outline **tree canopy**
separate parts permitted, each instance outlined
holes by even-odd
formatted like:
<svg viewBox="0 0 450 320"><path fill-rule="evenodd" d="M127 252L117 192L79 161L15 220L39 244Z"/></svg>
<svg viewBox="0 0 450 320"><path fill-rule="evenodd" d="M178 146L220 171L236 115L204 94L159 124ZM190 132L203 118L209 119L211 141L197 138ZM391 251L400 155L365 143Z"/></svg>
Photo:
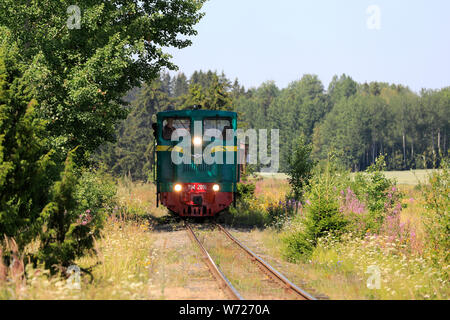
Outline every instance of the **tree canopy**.
<svg viewBox="0 0 450 320"><path fill-rule="evenodd" d="M1 42L8 46L7 60L16 60L23 75L22 80L39 103L38 112L43 119L49 120L48 129L52 136L51 143L65 156L69 150L78 145L84 151L93 151L105 141L113 141L116 121L126 118L127 111L123 106L123 98L128 91L144 82L148 82L157 77L162 68L173 70L177 68L170 60L171 56L165 53L163 47L185 48L191 44L189 37L196 34L194 27L204 14L199 12L205 0L180 0L174 1L152 0L143 1L133 0L108 1L92 0L77 1L80 15L79 28L69 28L69 23L74 14L69 8L74 2L59 0L3 0L0 4L0 14Z"/></svg>

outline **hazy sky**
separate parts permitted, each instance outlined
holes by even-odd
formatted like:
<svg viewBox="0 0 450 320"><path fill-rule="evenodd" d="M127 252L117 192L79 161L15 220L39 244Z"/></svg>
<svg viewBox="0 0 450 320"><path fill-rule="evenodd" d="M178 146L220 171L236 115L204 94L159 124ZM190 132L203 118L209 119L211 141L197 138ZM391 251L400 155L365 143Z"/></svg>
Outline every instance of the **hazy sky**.
<svg viewBox="0 0 450 320"><path fill-rule="evenodd" d="M423 88L438 88L450 86L450 1L446 0L296 0L209 0L204 7L205 16L197 26L198 36L192 38L193 46L182 50L167 50L174 56L173 61L189 76L195 69L224 71L230 79L238 78L246 87L259 86L263 81L274 80L279 87L286 87L291 81L299 79L305 73L317 74L327 87L333 75L346 73L359 82L379 81L404 84L417 91ZM378 7L381 19L377 19L377 11L366 11L373 5Z"/></svg>

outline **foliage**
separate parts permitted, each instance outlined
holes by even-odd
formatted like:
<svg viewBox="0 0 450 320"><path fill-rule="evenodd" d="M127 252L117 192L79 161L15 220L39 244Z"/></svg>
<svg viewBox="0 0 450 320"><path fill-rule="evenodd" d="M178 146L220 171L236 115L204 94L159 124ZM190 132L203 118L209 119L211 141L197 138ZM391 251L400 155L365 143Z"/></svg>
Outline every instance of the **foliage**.
<svg viewBox="0 0 450 320"><path fill-rule="evenodd" d="M31 264L26 265L22 283L18 286L13 282L0 283L0 299L27 300L76 300L121 299L159 299L159 292L149 293L149 285L154 284L154 280L157 276L157 272L164 263L164 256L154 248L154 241L156 237L148 231L148 227L142 223L120 221L111 217L106 222L101 236L96 240L95 247L97 255L87 255L73 262L83 271L98 263L102 265L91 270L94 282L90 283L91 277L82 275L80 282L80 289L71 289L68 285L67 273L63 272L56 274L52 274L41 265L35 266Z"/></svg>
<svg viewBox="0 0 450 320"><path fill-rule="evenodd" d="M11 82L4 64L2 54L0 54L0 234L4 237L14 237L20 250L37 236L43 222L42 211L49 199L49 190L55 179L57 168L53 158L53 150L46 149L45 122L36 118L35 110L37 105L36 101L27 102L26 94L22 92Z"/></svg>
<svg viewBox="0 0 450 320"><path fill-rule="evenodd" d="M302 135L297 141L294 148L293 153L288 156L288 160L289 166L287 171L288 179L290 185L293 193L293 198L298 200L302 200L305 187L307 187L312 176L312 171L317 162L311 160L311 156L312 146L307 144L304 137Z"/></svg>
<svg viewBox="0 0 450 320"><path fill-rule="evenodd" d="M367 205L368 215L366 222L366 228L375 233L379 232L381 227L388 212L393 208L399 205L402 196L397 187L395 181L386 178L382 171L385 170L386 165L384 156L380 156L376 160L375 164L371 165L364 173L357 173L353 184L353 188L359 198Z"/></svg>
<svg viewBox="0 0 450 320"><path fill-rule="evenodd" d="M323 85L316 75L307 75L302 76L301 80L290 83L288 87L280 92L278 96L269 106L267 112L267 118L262 121L256 128L272 129L279 129L281 145L280 148L280 166L282 171L286 172L288 165L288 157L297 146L297 141L291 137L298 137L302 136L306 137L306 143L310 143L313 134L314 128L323 118L329 111L330 107L329 98L325 93Z"/></svg>
<svg viewBox="0 0 450 320"><path fill-rule="evenodd" d="M294 199L290 199L292 200L281 201L277 204L270 204L267 209L268 219L268 226L275 228L277 230L281 230L285 225L287 223L298 213L302 213L303 208L301 202Z"/></svg>
<svg viewBox="0 0 450 320"><path fill-rule="evenodd" d="M450 248L450 217L449 213L450 203L449 166L449 159L446 159L442 162L440 171L436 171L430 174L428 184L421 183L420 188L425 201L426 214L425 225L428 239L428 246L432 253L435 263L442 266L449 264L450 260L449 256Z"/></svg>
<svg viewBox="0 0 450 320"><path fill-rule="evenodd" d="M237 195L239 200L243 202L245 202L249 200L254 199L255 195L255 191L256 185L252 183L238 183L237 186Z"/></svg>
<svg viewBox="0 0 450 320"><path fill-rule="evenodd" d="M40 247L37 257L39 261L44 261L47 269L55 266L53 265L69 266L76 258L80 257L93 248L94 239L98 237L103 226L106 210L111 208L116 191L114 182L101 172L96 172L85 171L80 174L74 160L75 149L69 153L64 170L61 175L61 180L54 185L52 191L51 201L44 209L42 213L45 222L40 235Z"/></svg>
<svg viewBox="0 0 450 320"><path fill-rule="evenodd" d="M302 214L294 219L293 223L299 225L286 233L285 240L285 255L292 260L306 259L310 255L320 238L332 235L338 238L341 234L350 233L357 237L363 237L367 234L381 234L410 243L415 242L415 233L404 223L400 222L400 214L403 208L401 202L402 196L394 182L386 178L382 172L385 166L384 157L379 157L374 165L368 168L366 172L357 174L353 182L347 171L341 169L338 163L332 158L322 166L318 166L312 178L311 183L305 195L307 199L305 206L301 205Z"/></svg>
<svg viewBox="0 0 450 320"><path fill-rule="evenodd" d="M90 210L91 214L95 214L96 212L109 211L115 206L116 202L117 187L113 178L103 169L83 169L76 188L74 191L74 198L77 203L77 210L84 212Z"/></svg>
<svg viewBox="0 0 450 320"><path fill-rule="evenodd" d="M17 75L13 65L6 70L1 53L0 56L0 231L3 236L14 239L21 253L28 244L40 239L38 252L29 252L29 258L34 262L43 261L49 269L55 264L66 266L76 258L92 247L93 237L98 236L101 225L103 205L115 194L112 183L105 180L95 181L86 172L80 176L79 167L76 162L80 163L80 155L75 153L75 149L69 153L65 163L60 163L53 149L49 149L48 136L46 129L47 122L39 118L36 111L38 104L34 98L28 103L30 94ZM5 252L6 257L11 253Z"/></svg>
<svg viewBox="0 0 450 320"><path fill-rule="evenodd" d="M245 183L237 183L237 193L238 195L236 203L236 207L232 206L219 216L219 221L228 224L238 226L245 226L253 228L256 227L265 227L267 217L265 211L260 202L255 196L255 184L249 182Z"/></svg>
<svg viewBox="0 0 450 320"><path fill-rule="evenodd" d="M201 84L191 81L191 85L187 94L184 98L185 100L181 108L188 108L194 105L199 105L206 109L211 110L223 110L232 111L232 100L230 94L228 90L228 81L221 81L217 75L218 74L212 74L211 79L205 88Z"/></svg>
<svg viewBox="0 0 450 320"><path fill-rule="evenodd" d="M300 220L301 228L290 233L284 238L285 246L285 254L289 260L294 260L305 259L310 255L319 238L332 234L339 235L344 232L348 222L340 208L337 190L341 189L345 180L338 172L337 166L333 161L329 161L324 168L318 167L313 177L312 177L310 186L305 196L306 198L305 206L306 212L304 218Z"/></svg>
<svg viewBox="0 0 450 320"><path fill-rule="evenodd" d="M49 120L48 129L51 136L50 144L59 150L62 160L66 157L68 151L79 145L82 156L86 152L93 151L104 142L113 140L116 121L126 117L122 99L126 92L144 82L154 79L163 67L174 71L176 67L170 60L170 55L164 53L163 48L170 47L181 49L190 45L192 41L188 37L195 35L194 25L198 23L203 14L199 12L205 0L151 1L126 0L117 2L83 0L77 2L81 15L80 28L69 28L67 23L72 14L67 13L68 7L74 4L70 1L49 0L43 5L42 1L34 0L27 1L3 0L0 4L0 16L1 40L11 48L17 48L9 59L15 59L19 64L19 69L23 71L23 80L40 103L39 112L40 117Z"/></svg>
<svg viewBox="0 0 450 320"><path fill-rule="evenodd" d="M400 170L423 167L422 156L446 154L449 129L448 113L450 102L447 88L433 91L422 91L419 96L403 86L391 85L383 83L372 83L357 86L357 93L342 98L336 99L333 107L321 123L315 130L314 137L314 154L320 158L325 158L327 151L331 148L343 151L343 159L347 165L356 171L363 170L371 165L380 154L386 154L386 165L389 170ZM432 167L428 162L425 167Z"/></svg>
<svg viewBox="0 0 450 320"><path fill-rule="evenodd" d="M142 89L134 93L135 96L131 103L131 108L130 113L127 119L118 125L116 136L117 143L103 145L99 150L94 157L96 161L105 165L116 176L122 176L129 175L135 180L148 181L153 177L154 147L155 141L153 136L152 123L157 112L165 110L171 105L170 94L170 90L165 82L165 78L161 77L148 85L144 85Z"/></svg>

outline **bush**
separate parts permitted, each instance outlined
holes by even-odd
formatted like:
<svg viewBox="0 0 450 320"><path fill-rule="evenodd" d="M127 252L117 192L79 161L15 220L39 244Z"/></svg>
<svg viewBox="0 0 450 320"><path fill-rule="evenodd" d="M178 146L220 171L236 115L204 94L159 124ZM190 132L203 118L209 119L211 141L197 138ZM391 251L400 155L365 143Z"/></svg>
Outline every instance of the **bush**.
<svg viewBox="0 0 450 320"><path fill-rule="evenodd" d="M255 193L256 185L252 183L237 183L237 196L239 200L240 201L244 203L255 198Z"/></svg>
<svg viewBox="0 0 450 320"><path fill-rule="evenodd" d="M29 243L36 238L40 231L43 223L41 213L49 200L51 187L58 178L59 167L54 163L54 151L45 147L47 143L45 127L46 122L38 119L35 110L38 104L19 89L16 82L12 80L11 70L6 70L3 60L2 53L0 49L0 236L0 247L6 245L4 237L14 238L20 251ZM10 255L6 251L5 256Z"/></svg>
<svg viewBox="0 0 450 320"><path fill-rule="evenodd" d="M255 196L255 184L251 183L237 183L237 199L236 208L232 205L226 213L220 216L219 220L223 223L239 226L256 227L264 227L267 220L267 216L262 208L261 204Z"/></svg>
<svg viewBox="0 0 450 320"><path fill-rule="evenodd" d="M56 183L52 190L52 200L44 209L42 213L44 223L40 237L40 247L36 259L45 263L46 268L50 268L56 265L67 267L77 258L82 256L93 248L94 238L99 237L105 217L105 211L113 206L113 199L116 193L115 183L102 172L84 171L80 173L74 162L75 149L69 153L65 166L65 169L61 175L61 180Z"/></svg>
<svg viewBox="0 0 450 320"><path fill-rule="evenodd" d="M268 226L273 227L278 230L281 230L285 224L291 220L302 208L302 202L291 199L292 200L281 201L277 204L270 204L267 209L268 217Z"/></svg>
<svg viewBox="0 0 450 320"><path fill-rule="evenodd" d="M312 176L312 171L316 164L311 158L312 145L305 142L305 138L302 136L295 143L296 147L293 152L293 154L288 156L288 166L287 175L289 176L288 180L292 190L292 197L297 200L302 200L303 193L305 188L309 183Z"/></svg>
<svg viewBox="0 0 450 320"><path fill-rule="evenodd" d="M402 197L403 197L396 185L395 181L385 177L382 171L386 168L385 157L381 156L376 159L376 163L370 166L365 172L356 174L354 183L352 183L352 187L358 198L361 201L365 204L368 210L368 217L365 219L367 230L371 230L372 233L378 233L385 219L392 210L399 205Z"/></svg>
<svg viewBox="0 0 450 320"><path fill-rule="evenodd" d="M286 259L290 262L294 262L305 261L312 253L315 246L312 239L309 239L305 233L301 231L292 232L286 234L282 239L284 244L283 253Z"/></svg>
<svg viewBox="0 0 450 320"><path fill-rule="evenodd" d="M310 182L310 186L305 195L307 199L305 205L306 213L304 218L300 218L300 227L284 237L285 247L285 254L288 259L295 261L301 259L307 258L315 246L319 238L332 234L339 235L344 232L348 222L346 218L340 210L339 199L337 190L342 188L343 182L346 181L346 175L338 172L336 164L331 161L322 169L318 168Z"/></svg>
<svg viewBox="0 0 450 320"><path fill-rule="evenodd" d="M5 250L7 242L17 243L17 250L23 253L26 246L36 240L39 248L37 252L30 252L27 258L36 263L45 262L47 269L57 265L68 266L77 258L92 248L93 238L99 235L102 224L102 216L105 204L110 202L115 193L112 181L88 172L81 173L79 168L76 164L83 156L77 154L76 149L69 152L65 163L61 159L65 154L57 154L47 146L51 144L46 131L47 122L39 119L35 111L38 103L31 98L26 86L15 78L19 71L6 70L0 49L0 235L0 251L3 251L4 260L8 265L14 253L9 250Z"/></svg>
<svg viewBox="0 0 450 320"><path fill-rule="evenodd" d="M428 184L420 184L420 189L425 200L426 217L425 218L425 226L427 233L429 250L434 258L436 264L443 266L449 264L450 240L450 219L449 210L450 206L449 163L449 159L443 159L441 163L441 170L435 171L429 175L429 179Z"/></svg>
<svg viewBox="0 0 450 320"><path fill-rule="evenodd" d="M102 170L89 170L85 169L82 173L74 193L74 197L77 202L77 210L84 212L90 209L93 213L100 212L113 208L116 201L117 187L113 177Z"/></svg>

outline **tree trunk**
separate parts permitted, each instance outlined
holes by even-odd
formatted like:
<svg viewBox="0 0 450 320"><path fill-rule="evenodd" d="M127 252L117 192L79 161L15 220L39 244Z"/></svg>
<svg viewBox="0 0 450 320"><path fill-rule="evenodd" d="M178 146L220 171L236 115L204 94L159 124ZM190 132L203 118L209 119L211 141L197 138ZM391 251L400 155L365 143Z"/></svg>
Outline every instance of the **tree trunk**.
<svg viewBox="0 0 450 320"><path fill-rule="evenodd" d="M375 163L375 142L373 142L372 145L372 163Z"/></svg>
<svg viewBox="0 0 450 320"><path fill-rule="evenodd" d="M404 159L403 157L405 167L406 165L406 143L405 134L403 131L403 153Z"/></svg>
<svg viewBox="0 0 450 320"><path fill-rule="evenodd" d="M440 127L438 130L438 149L439 155L441 154L441 150L440 139L441 141Z"/></svg>
<svg viewBox="0 0 450 320"><path fill-rule="evenodd" d="M446 139L447 135L445 129L444 132L444 139L443 144L444 154L447 155L447 151L448 151L446 147Z"/></svg>

